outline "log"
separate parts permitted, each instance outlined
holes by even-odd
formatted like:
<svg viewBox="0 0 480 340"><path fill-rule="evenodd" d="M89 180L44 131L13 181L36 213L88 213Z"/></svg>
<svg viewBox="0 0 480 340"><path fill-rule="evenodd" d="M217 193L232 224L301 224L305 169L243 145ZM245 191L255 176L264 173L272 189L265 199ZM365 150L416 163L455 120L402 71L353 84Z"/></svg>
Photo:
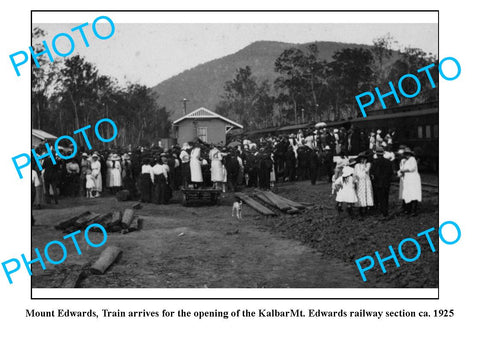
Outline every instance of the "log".
<svg viewBox="0 0 480 340"><path fill-rule="evenodd" d="M143 227L143 218L136 216L133 221L132 223L128 229L129 232L133 231L137 231L142 229Z"/></svg>
<svg viewBox="0 0 480 340"><path fill-rule="evenodd" d="M276 215L273 211L246 195L242 193L237 193L234 195L255 210L260 213L266 216L274 216Z"/></svg>
<svg viewBox="0 0 480 340"><path fill-rule="evenodd" d="M284 200L279 199L276 195L269 191L263 191L262 193L279 209L282 211L286 211L290 209L291 209L292 206L291 206L283 201Z"/></svg>
<svg viewBox="0 0 480 340"><path fill-rule="evenodd" d="M129 208L126 208L124 211L121 223L122 229L128 229L128 228L132 222L134 217L134 210Z"/></svg>
<svg viewBox="0 0 480 340"><path fill-rule="evenodd" d="M105 227L106 226L108 226L111 221L112 215L112 214L110 211L109 213L103 214L93 220L92 220L90 224L95 223L99 224ZM102 232L102 230L98 228L93 228L92 231L95 232Z"/></svg>
<svg viewBox="0 0 480 340"><path fill-rule="evenodd" d="M142 207L141 203L139 202L136 203L132 205L132 209L141 209Z"/></svg>
<svg viewBox="0 0 480 340"><path fill-rule="evenodd" d="M89 225L96 219L100 217L100 214L95 213L91 213L88 215L84 216L80 218L74 223L75 227L79 228L80 229L84 229Z"/></svg>
<svg viewBox="0 0 480 340"><path fill-rule="evenodd" d="M92 265L90 269L93 274L104 274L105 272L113 263L121 253L122 251L119 247L113 246L109 246L102 252L96 262Z"/></svg>
<svg viewBox="0 0 480 340"><path fill-rule="evenodd" d="M70 218L62 221L57 224L54 228L57 230L63 230L74 225L75 221L81 218L90 214L90 212L89 211L85 211L80 214Z"/></svg>
<svg viewBox="0 0 480 340"><path fill-rule="evenodd" d="M113 212L111 221L108 225L109 228L114 227L112 226L118 225L121 223L122 219L122 212L118 210L117 210Z"/></svg>
<svg viewBox="0 0 480 340"><path fill-rule="evenodd" d="M81 280L87 276L84 270L79 268L80 269L73 270L69 270L67 275L63 282L61 287L64 288L78 288L81 281Z"/></svg>

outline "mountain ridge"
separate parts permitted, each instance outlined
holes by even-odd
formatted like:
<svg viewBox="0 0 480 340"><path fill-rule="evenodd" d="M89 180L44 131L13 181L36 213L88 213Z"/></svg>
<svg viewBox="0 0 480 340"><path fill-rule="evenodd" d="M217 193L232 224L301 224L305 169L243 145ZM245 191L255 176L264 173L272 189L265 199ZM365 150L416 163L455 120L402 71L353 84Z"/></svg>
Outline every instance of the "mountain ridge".
<svg viewBox="0 0 480 340"><path fill-rule="evenodd" d="M335 51L345 48L371 48L371 45L325 41L317 41L306 43L292 43L276 41L261 40L256 41L233 53L203 63L183 71L176 75L169 78L150 88L152 95L160 106L165 106L167 110L171 112L170 120L174 121L183 115L183 109L182 98L188 98L187 113L188 113L202 106L214 111L224 92L223 88L226 81L233 79L236 70L241 67L251 66L252 74L258 81L268 80L271 84L279 74L274 71L274 63L276 59L285 49L292 48L304 49L309 45L313 43L317 45L319 52L319 58L331 61Z"/></svg>

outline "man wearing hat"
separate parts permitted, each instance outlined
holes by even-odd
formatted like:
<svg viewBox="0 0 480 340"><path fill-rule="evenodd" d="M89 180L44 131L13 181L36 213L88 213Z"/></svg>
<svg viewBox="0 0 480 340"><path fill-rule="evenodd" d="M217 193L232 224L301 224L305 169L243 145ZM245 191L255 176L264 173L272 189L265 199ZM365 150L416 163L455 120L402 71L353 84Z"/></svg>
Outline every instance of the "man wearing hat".
<svg viewBox="0 0 480 340"><path fill-rule="evenodd" d="M382 147L378 147L376 150L377 158L373 163L371 174L372 174L375 194L375 199L377 203L378 208L382 214L384 219L388 218L389 200L389 193L391 178L393 174L393 163L389 160L383 157L384 151Z"/></svg>

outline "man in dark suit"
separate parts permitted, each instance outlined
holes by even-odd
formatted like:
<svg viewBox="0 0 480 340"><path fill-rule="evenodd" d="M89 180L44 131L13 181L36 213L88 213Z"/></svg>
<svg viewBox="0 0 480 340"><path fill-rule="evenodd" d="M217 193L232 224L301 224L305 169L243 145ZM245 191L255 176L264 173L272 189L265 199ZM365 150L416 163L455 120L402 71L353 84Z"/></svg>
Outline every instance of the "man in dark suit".
<svg viewBox="0 0 480 340"><path fill-rule="evenodd" d="M374 179L374 189L376 193L377 205L385 220L388 217L389 193L390 184L393 173L393 165L391 161L383 157L384 151L382 148L377 148L376 153L378 158L374 161L371 173Z"/></svg>

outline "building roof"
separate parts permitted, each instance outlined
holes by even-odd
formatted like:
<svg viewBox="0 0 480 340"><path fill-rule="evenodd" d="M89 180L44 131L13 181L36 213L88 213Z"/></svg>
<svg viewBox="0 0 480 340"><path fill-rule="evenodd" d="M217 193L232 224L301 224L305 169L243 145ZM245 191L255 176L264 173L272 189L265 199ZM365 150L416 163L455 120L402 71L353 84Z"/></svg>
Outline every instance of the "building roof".
<svg viewBox="0 0 480 340"><path fill-rule="evenodd" d="M32 129L32 135L42 140L55 139L59 138L55 136L42 130L36 129Z"/></svg>
<svg viewBox="0 0 480 340"><path fill-rule="evenodd" d="M202 119L217 118L227 122L230 124L234 125L236 127L243 129L243 126L229 119L218 114L203 107L200 108L178 119L173 122L174 125L177 124L183 120L188 119Z"/></svg>

